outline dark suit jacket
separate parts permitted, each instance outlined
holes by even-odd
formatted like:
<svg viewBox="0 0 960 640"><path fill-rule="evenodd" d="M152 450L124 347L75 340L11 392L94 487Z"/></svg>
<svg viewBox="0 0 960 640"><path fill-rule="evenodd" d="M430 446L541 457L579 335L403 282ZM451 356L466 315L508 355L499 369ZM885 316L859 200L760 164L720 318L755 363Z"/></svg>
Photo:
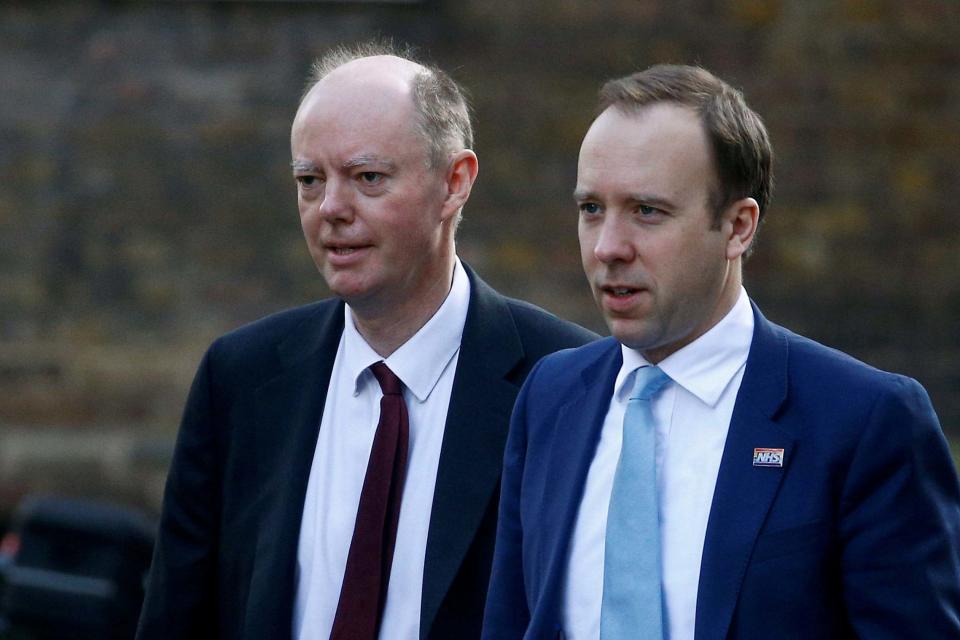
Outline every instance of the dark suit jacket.
<svg viewBox="0 0 960 640"><path fill-rule="evenodd" d="M328 300L274 315L218 339L206 353L190 391L166 488L160 528L138 635L141 640L216 639L290 639L297 549L304 499L328 384L343 326L343 302ZM467 268L472 291L446 423L427 544L421 610L421 638L463 638L478 637L492 557L502 456L512 406L526 374L540 357L557 349L583 344L597 336L528 304L500 296Z"/></svg>
<svg viewBox="0 0 960 640"><path fill-rule="evenodd" d="M705 538L696 611L696 639L960 638L960 487L943 435L926 393L913 379L881 372L766 321L755 307L755 332L723 453ZM516 404L506 451L497 542L483 637L495 640L562 637L562 587L567 566L569 543L585 482L621 363L620 344L611 338L545 358L530 375ZM783 467L753 466L754 448L784 449Z"/></svg>

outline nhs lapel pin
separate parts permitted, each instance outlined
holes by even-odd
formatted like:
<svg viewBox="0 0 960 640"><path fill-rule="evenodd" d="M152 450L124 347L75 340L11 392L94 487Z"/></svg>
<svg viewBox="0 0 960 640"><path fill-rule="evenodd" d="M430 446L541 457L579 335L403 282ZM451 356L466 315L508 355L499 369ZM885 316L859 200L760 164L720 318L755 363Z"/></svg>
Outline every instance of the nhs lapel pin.
<svg viewBox="0 0 960 640"><path fill-rule="evenodd" d="M784 458L784 449L780 448L755 448L753 455L753 467L772 467L779 468L783 466Z"/></svg>

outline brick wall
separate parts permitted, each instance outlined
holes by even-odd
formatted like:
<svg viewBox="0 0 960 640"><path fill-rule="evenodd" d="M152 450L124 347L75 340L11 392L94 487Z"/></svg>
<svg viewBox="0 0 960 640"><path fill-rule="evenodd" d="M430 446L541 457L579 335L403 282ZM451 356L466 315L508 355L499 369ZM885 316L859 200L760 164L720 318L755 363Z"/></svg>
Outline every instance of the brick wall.
<svg viewBox="0 0 960 640"><path fill-rule="evenodd" d="M264 314L326 295L301 239L289 166L289 126L310 60L329 45L382 33L414 43L468 86L474 98L481 172L460 233L460 251L495 287L602 330L580 271L572 200L577 151L601 80L656 62L699 62L740 87L767 122L777 151L777 193L747 273L748 288L770 318L878 365L916 376L930 391L947 430L960 437L960 223L953 207L960 198L960 4L947 0L767 0L613 0L592 3L567 0L440 0L401 6L312 3L213 3L7 2L0 5L0 416L0 506L35 488L100 493L155 505L157 468L162 470L190 378L206 344L218 334ZM155 472L140 477L114 459L130 455ZM115 442L95 465L82 442Z"/></svg>

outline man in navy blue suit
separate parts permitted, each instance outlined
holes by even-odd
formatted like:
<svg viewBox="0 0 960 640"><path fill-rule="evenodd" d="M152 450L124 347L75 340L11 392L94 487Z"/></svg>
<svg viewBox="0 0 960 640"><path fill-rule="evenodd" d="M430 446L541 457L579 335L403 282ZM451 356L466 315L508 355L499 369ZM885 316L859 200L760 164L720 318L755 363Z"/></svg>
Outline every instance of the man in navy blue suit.
<svg viewBox="0 0 960 640"><path fill-rule="evenodd" d="M529 375L515 406L506 450L495 558L484 621L484 637L493 640L518 638L719 640L725 638L960 638L960 488L943 434L926 392L915 380L877 370L769 322L747 296L740 271L770 200L772 151L764 125L736 90L700 67L662 65L607 83L601 90L600 111L581 144L576 191L583 267L612 338L545 357Z"/></svg>
<svg viewBox="0 0 960 640"><path fill-rule="evenodd" d="M292 125L292 165L301 222L308 249L335 297L268 317L218 339L206 354L191 389L166 487L159 534L138 634L139 639L360 640L478 638L493 552L500 472L510 413L522 382L538 358L557 349L581 345L597 336L529 304L500 296L456 256L455 231L478 171L466 99L458 86L441 70L416 63L400 50L367 45L333 51L320 60Z"/></svg>

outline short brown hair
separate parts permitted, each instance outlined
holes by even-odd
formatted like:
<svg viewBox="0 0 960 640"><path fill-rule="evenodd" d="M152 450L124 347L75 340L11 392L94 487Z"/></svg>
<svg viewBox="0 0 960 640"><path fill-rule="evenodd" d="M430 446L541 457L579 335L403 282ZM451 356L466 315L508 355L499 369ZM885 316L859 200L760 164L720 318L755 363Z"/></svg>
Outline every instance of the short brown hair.
<svg viewBox="0 0 960 640"><path fill-rule="evenodd" d="M626 113L660 102L673 102L692 108L702 120L713 154L718 185L712 191L709 204L713 210L715 223L719 223L720 216L725 208L741 198L752 197L758 202L761 221L771 200L773 185L772 163L773 152L763 120L747 105L741 92L701 67L685 65L657 65L625 77L608 81L602 86L599 96L599 113L612 106Z"/></svg>
<svg viewBox="0 0 960 640"><path fill-rule="evenodd" d="M442 166L451 152L473 148L473 133L466 91L441 69L416 59L414 50L406 45L398 45L388 39L376 39L348 46L344 45L335 47L314 62L303 97L328 74L342 65L357 59L374 56L387 55L402 58L420 65L424 70L417 74L412 84L413 101L417 118L417 127L427 143L428 161L432 167Z"/></svg>

